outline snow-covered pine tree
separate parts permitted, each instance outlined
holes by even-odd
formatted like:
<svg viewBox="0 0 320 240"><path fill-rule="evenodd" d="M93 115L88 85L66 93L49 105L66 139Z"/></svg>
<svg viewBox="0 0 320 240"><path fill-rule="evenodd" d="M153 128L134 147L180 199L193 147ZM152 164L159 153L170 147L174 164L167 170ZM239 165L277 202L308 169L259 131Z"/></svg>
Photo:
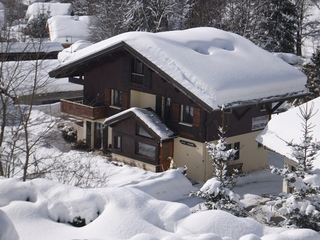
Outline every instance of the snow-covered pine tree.
<svg viewBox="0 0 320 240"><path fill-rule="evenodd" d="M313 53L312 58L311 58L309 63L305 64L302 69L302 71L306 74L308 78L307 83L307 87L309 91L309 93L307 97L309 100L314 98L319 97L320 93L320 50L318 47L315 53Z"/></svg>
<svg viewBox="0 0 320 240"><path fill-rule="evenodd" d="M46 28L47 24L47 21L50 16L50 11L45 9L44 5L43 4L39 12L39 13L30 19L29 18L28 27L29 33L32 38L46 38L49 36L48 32Z"/></svg>
<svg viewBox="0 0 320 240"><path fill-rule="evenodd" d="M310 122L311 118L317 113L313 113L314 107L313 103L309 108L307 102L304 107L300 107L300 113L299 117L303 120L301 124L303 135L301 139L301 143L293 143L293 141L287 143L292 149L292 153L297 162L297 167L290 168L286 165L282 170L273 166L270 166L272 172L281 175L288 186L292 189L292 193L285 195L283 195L268 203L270 205L274 207L280 216L281 215L285 220L279 224L285 226L292 226L304 228L310 228L319 231L320 229L320 191L319 186L315 186L313 182L308 181L308 177L314 174L313 169L313 162L320 148L320 142L313 140L312 129L315 126Z"/></svg>
<svg viewBox="0 0 320 240"><path fill-rule="evenodd" d="M228 174L227 170L228 164L234 160L237 150L233 149L228 149L226 140L224 127L218 127L219 134L219 140L215 143L207 143L208 151L210 158L212 164L215 169L215 173L213 178L208 180L199 191L191 193L190 196L196 196L201 198L205 200L205 205L208 210L222 210L227 211L237 216L247 216L247 212L245 210L243 206L240 202L240 196L232 192L232 188L236 185L235 178L235 174ZM224 116L223 112L221 116Z"/></svg>
<svg viewBox="0 0 320 240"><path fill-rule="evenodd" d="M266 20L262 27L264 29L266 37L264 43L260 43L266 50L274 52L280 52L295 53L295 41L296 37L297 25L298 18L296 9L294 5L288 0L269 0L268 3L267 11L265 11L265 18Z"/></svg>

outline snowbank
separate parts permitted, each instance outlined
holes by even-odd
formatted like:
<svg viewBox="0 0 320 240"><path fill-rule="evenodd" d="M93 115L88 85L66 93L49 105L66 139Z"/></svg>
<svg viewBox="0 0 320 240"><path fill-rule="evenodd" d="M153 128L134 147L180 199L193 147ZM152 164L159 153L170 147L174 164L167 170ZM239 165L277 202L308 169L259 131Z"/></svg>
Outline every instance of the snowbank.
<svg viewBox="0 0 320 240"><path fill-rule="evenodd" d="M1 210L0 211L0 240L8 240L6 239L14 240L18 240L19 238L19 237L14 226L10 220L5 213Z"/></svg>
<svg viewBox="0 0 320 240"><path fill-rule="evenodd" d="M118 240L122 239L169 240L197 240L201 239L220 240L270 240L314 240L319 239L318 233L306 229L292 230L266 227L252 219L246 218L239 218L222 211L207 211L191 214L189 207L183 204L158 200L139 190L129 187L88 188L84 189L73 187L42 179L23 182L17 179L8 179L0 178L0 230L7 229L0 232L0 239L18 239L15 234L15 229L21 239L27 240L84 239L105 239ZM72 221L77 217L85 220L87 225L82 227L75 227L67 223ZM154 182L153 188L157 188L157 182ZM10 234L9 238L4 234Z"/></svg>

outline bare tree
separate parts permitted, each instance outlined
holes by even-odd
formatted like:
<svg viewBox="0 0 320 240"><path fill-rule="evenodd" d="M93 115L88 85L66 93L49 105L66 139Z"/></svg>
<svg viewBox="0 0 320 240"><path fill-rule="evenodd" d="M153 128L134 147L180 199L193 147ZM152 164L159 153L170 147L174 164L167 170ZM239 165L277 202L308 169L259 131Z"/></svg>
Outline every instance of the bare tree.
<svg viewBox="0 0 320 240"><path fill-rule="evenodd" d="M24 55L31 51L38 54L42 48L42 41L30 41L24 48L14 61L6 61L8 55L12 52L15 45L9 42L1 44L6 47L2 54L2 61L0 64L0 106L1 110L0 147L1 151L0 160L0 175L9 177L19 172L15 167L22 164L23 180L27 180L28 170L31 165L36 166L40 160L35 158L35 152L38 144L47 137L49 133L56 124L56 120L44 118L41 124L43 128L40 135L34 134L33 126L36 124L33 118L32 112L36 95L48 91L50 80L46 69L50 68L48 60L39 59L37 55L34 60L24 61ZM24 105L21 103L22 96ZM2 167L5 162L5 169Z"/></svg>

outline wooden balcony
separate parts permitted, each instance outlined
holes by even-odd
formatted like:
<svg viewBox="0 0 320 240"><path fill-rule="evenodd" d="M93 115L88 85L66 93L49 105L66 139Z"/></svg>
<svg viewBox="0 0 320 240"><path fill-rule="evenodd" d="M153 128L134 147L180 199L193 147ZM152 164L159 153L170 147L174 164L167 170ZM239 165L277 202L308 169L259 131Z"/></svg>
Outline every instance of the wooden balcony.
<svg viewBox="0 0 320 240"><path fill-rule="evenodd" d="M94 107L82 104L81 102L82 102L80 98L77 98L73 99L69 99L67 100L61 99L61 112L67 115L71 116L76 117L93 120L104 118L106 118L106 107L104 106Z"/></svg>

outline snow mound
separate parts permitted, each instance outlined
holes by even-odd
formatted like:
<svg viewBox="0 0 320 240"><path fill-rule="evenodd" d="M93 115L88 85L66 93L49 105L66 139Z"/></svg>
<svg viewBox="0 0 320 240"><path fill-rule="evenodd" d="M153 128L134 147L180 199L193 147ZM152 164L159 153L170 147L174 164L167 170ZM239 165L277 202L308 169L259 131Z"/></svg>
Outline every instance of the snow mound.
<svg viewBox="0 0 320 240"><path fill-rule="evenodd" d="M176 228L176 232L181 235L196 234L213 233L217 234L222 237L228 237L232 239L238 239L243 236L251 233L257 236L262 237L266 233L279 232L279 229L274 228L272 230L266 227L252 219L248 218L239 218L232 215L226 212L217 210L215 211L208 211L198 212L191 215L178 222Z"/></svg>
<svg viewBox="0 0 320 240"><path fill-rule="evenodd" d="M319 234L311 230L301 229L296 230L266 227L252 219L236 217L226 212L213 210L191 214L190 208L183 204L158 200L143 192L128 186L124 187L92 188L82 189L57 183L53 181L41 179L23 182L17 179L8 179L0 178L1 203L0 212L0 240L18 239L16 232L21 239L45 240L94 239L122 240L126 239L139 240L248 240L312 240L319 239ZM86 225L82 227L75 227L62 221L71 221L76 217L86 220ZM25 196L33 196L33 201L26 201ZM153 189L157 187L156 181L154 181ZM20 196L19 191L24 191ZM11 235L8 239L7 234Z"/></svg>
<svg viewBox="0 0 320 240"><path fill-rule="evenodd" d="M158 237L164 237L173 235L174 227L175 223L190 214L190 210L186 205L182 204L156 200L147 194L133 188L126 187L93 189L82 189L57 183L52 181L42 179L38 179L26 182L22 182L17 179L0 179L0 185L1 199L6 198L6 201L2 200L2 207L14 224L23 240L28 229L44 229L41 231L28 232L29 239L39 239L39 236L49 236L44 239L63 239L70 234L75 238L99 238L102 236L107 236L124 239L128 239L141 233L141 228L146 233L154 235ZM87 226L80 228L76 228L70 225L63 224L61 223L72 222L76 216L86 220ZM34 195L34 201L26 201L25 196ZM23 189L24 193L20 195L17 193ZM58 236L56 232L60 232Z"/></svg>
<svg viewBox="0 0 320 240"><path fill-rule="evenodd" d="M168 171L151 176L147 178L140 182L130 182L126 184L119 186L130 186L134 188L142 191L159 200L174 201L180 200L184 196L188 196L188 190L193 188L191 183L180 171L176 170L168 170Z"/></svg>
<svg viewBox="0 0 320 240"><path fill-rule="evenodd" d="M303 60L298 56L294 54L290 53L273 53L275 56L292 65L298 65L303 63Z"/></svg>
<svg viewBox="0 0 320 240"><path fill-rule="evenodd" d="M248 234L243 236L238 240L260 240L260 238L254 234Z"/></svg>
<svg viewBox="0 0 320 240"><path fill-rule="evenodd" d="M195 51L201 54L208 55L212 55L219 50L234 51L235 49L234 44L230 41L226 39L222 39L218 38L210 42L193 42L188 44L189 47Z"/></svg>
<svg viewBox="0 0 320 240"><path fill-rule="evenodd" d="M6 239L14 240L18 240L19 238L19 237L14 226L6 214L1 210L0 211L0 240L8 240Z"/></svg>
<svg viewBox="0 0 320 240"><path fill-rule="evenodd" d="M306 229L291 229L293 230L288 230L283 232L279 234L270 234L265 236L260 239L262 240L302 240L306 239L311 240L319 240L320 238L319 234L314 231Z"/></svg>

